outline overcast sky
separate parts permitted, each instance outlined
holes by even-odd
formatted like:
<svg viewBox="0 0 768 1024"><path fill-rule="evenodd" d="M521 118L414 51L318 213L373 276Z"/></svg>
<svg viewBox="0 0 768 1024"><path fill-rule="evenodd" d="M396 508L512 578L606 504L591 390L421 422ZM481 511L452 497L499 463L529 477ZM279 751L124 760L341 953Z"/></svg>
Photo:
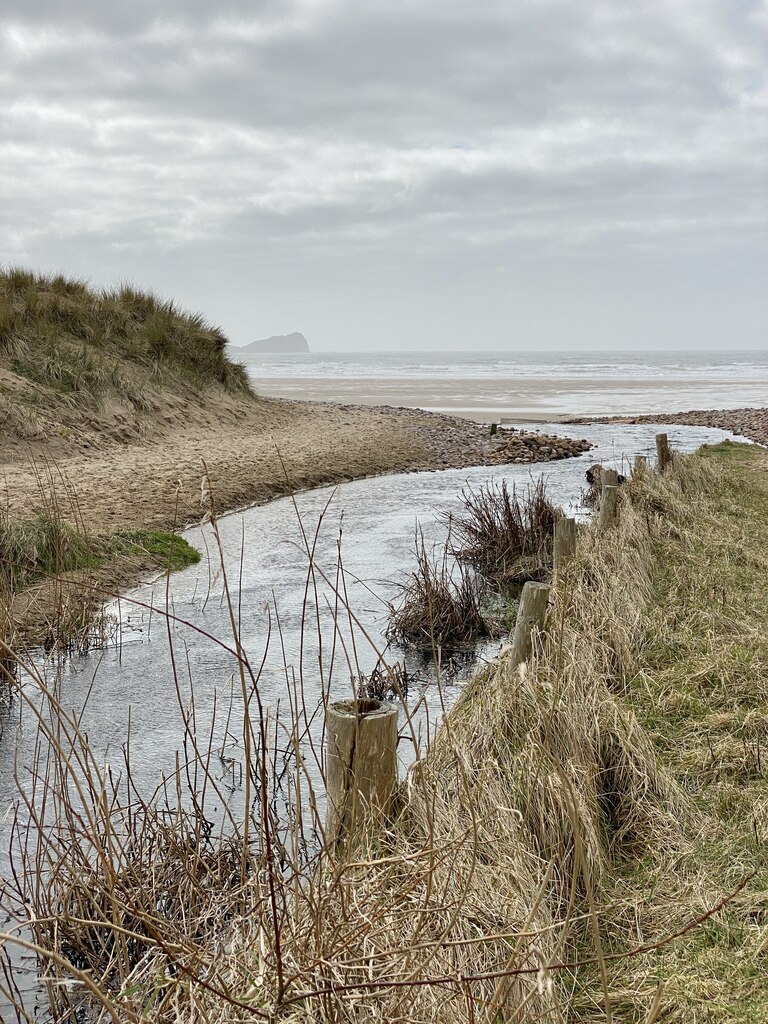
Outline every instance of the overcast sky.
<svg viewBox="0 0 768 1024"><path fill-rule="evenodd" d="M238 344L271 334L302 330L314 349L768 348L768 2L764 0L191 0L0 0L0 260L79 275L101 285L129 279L205 312Z"/></svg>

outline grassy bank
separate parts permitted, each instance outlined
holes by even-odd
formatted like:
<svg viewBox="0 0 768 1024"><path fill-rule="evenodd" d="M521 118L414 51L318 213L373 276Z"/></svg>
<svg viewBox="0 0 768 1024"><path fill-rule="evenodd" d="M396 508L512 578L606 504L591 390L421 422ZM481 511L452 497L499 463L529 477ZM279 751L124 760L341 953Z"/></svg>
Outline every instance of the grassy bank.
<svg viewBox="0 0 768 1024"><path fill-rule="evenodd" d="M185 311L172 302L125 284L112 290L96 290L76 278L39 274L19 267L0 271L0 421L5 443L39 441L78 441L81 433L125 439L187 403L198 404L214 390L239 400L251 397L246 369L228 359L224 334L198 314Z"/></svg>
<svg viewBox="0 0 768 1024"><path fill-rule="evenodd" d="M319 858L307 834L317 776L298 723L285 744L300 753L290 765L288 795L276 792L269 713L260 710L259 674L235 639L233 648L246 716L243 741L253 768L246 780L245 802L262 813L222 841L211 834L200 791L218 792L220 778L205 760L204 739L190 732L185 749L199 781L186 812L170 815L155 806L121 807L114 780L85 755L87 813L71 809L73 752L88 748L75 720L59 708L61 821L41 853L57 884L43 887L33 869L24 905L36 911L38 943L74 964L58 969L88 985L114 1020L349 1022L623 1022L755 1022L768 1018L768 875L764 858L768 801L766 669L768 662L768 474L763 450L727 444L676 461L664 476L643 471L621 490L619 522L601 534L592 526L579 537L577 555L554 587L547 627L528 666L516 667L506 652L466 688L424 759L411 769L386 830L333 858ZM51 984L59 1001L69 999L65 987Z"/></svg>
<svg viewBox="0 0 768 1024"><path fill-rule="evenodd" d="M107 536L88 534L75 517L65 520L54 505L31 517L19 519L0 512L0 642L8 649L40 644L65 650L88 646L100 627L103 596L121 583L153 570L177 571L200 560L200 553L177 534L158 530L119 531Z"/></svg>
<svg viewBox="0 0 768 1024"><path fill-rule="evenodd" d="M425 761L412 773L389 831L343 866L327 870L315 889L286 918L283 950L302 977L283 1016L292 1020L466 1021L762 1021L768 1017L768 876L764 859L767 793L765 667L768 662L768 608L764 584L768 568L768 476L762 450L727 444L678 461L665 477L645 472L623 491L620 523L601 536L591 530L580 539L577 559L555 590L547 634L527 669L515 669L506 655L474 681L454 708ZM250 959L246 948L230 961L226 981L240 988Z"/></svg>

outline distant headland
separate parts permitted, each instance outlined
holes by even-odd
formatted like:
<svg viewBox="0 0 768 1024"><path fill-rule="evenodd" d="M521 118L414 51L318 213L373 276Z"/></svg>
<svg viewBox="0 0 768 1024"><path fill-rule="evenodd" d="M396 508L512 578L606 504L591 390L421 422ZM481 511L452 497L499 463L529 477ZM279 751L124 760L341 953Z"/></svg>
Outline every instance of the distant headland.
<svg viewBox="0 0 768 1024"><path fill-rule="evenodd" d="M240 352L253 353L309 353L309 345L304 335L298 331L285 335L279 335L255 341L241 348Z"/></svg>

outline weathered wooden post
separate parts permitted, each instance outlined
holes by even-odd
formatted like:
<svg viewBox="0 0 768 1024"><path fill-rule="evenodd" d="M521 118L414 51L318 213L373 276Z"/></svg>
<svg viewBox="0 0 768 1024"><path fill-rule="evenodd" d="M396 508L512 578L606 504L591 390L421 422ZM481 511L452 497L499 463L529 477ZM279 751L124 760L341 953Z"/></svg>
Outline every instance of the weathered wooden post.
<svg viewBox="0 0 768 1024"><path fill-rule="evenodd" d="M616 520L618 513L618 500L619 486L604 484L602 489L598 527L601 533Z"/></svg>
<svg viewBox="0 0 768 1024"><path fill-rule="evenodd" d="M637 455L634 460L633 469L633 476L641 476L647 472L648 464L646 456L641 455Z"/></svg>
<svg viewBox="0 0 768 1024"><path fill-rule="evenodd" d="M562 571L565 564L575 554L577 533L575 518L561 517L555 521L553 551L553 567L555 576Z"/></svg>
<svg viewBox="0 0 768 1024"><path fill-rule="evenodd" d="M326 714L327 743L326 764L326 792L327 796L326 837L328 845L334 846L349 835L365 820L375 823L386 815L397 784L397 762L398 706L375 700L359 699L329 703Z"/></svg>
<svg viewBox="0 0 768 1024"><path fill-rule="evenodd" d="M533 646L534 638L537 631L543 630L551 591L550 585L532 582L527 582L523 588L512 641L512 659L515 666L529 660Z"/></svg>
<svg viewBox="0 0 768 1024"><path fill-rule="evenodd" d="M619 475L617 470L609 468L603 470L601 476L601 481L602 485L619 486Z"/></svg>
<svg viewBox="0 0 768 1024"><path fill-rule="evenodd" d="M497 433L497 424L494 422L490 424L490 436L492 437L496 435Z"/></svg>
<svg viewBox="0 0 768 1024"><path fill-rule="evenodd" d="M663 473L672 463L672 453L669 444L667 433L661 433L656 435L656 443L658 470Z"/></svg>

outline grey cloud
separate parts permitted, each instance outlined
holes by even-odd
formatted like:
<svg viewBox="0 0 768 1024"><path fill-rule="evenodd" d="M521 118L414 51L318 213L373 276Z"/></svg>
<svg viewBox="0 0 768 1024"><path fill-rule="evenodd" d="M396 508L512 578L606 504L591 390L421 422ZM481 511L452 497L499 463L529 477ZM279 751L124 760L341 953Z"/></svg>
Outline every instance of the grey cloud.
<svg viewBox="0 0 768 1024"><path fill-rule="evenodd" d="M124 4L75 1L65 4L35 3L0 13L0 167L2 259L76 265L79 273L147 277L162 290L178 286L179 269L188 265L197 303L218 308L225 286L213 273L205 284L200 253L205 245L247 291L247 267L254 263L272 291L258 300L273 311L300 277L324 338L351 344L359 333L343 308L332 331L332 307L320 299L330 268L347 268L360 287L376 295L383 267L417 267L408 279L395 275L401 303L388 302L384 317L394 335L451 266L477 291L466 261L500 275L523 257L541 273L548 259L562 289L584 288L584 271L623 261L628 269L665 259L672 274L700 274L702 258L715 267L742 267L742 283L731 284L733 299L743 305L753 266L765 266L768 156L767 5L745 0L652 0L648 3L553 0L447 2L306 0L283 2ZM252 334L246 302L230 297L231 321L223 324L242 342ZM749 291L752 339L765 338L765 306ZM492 301L483 283L486 318L506 316L509 295L501 288ZM313 326L270 320L257 335ZM422 301L407 281L422 281ZM563 342L572 323L562 319Z"/></svg>

